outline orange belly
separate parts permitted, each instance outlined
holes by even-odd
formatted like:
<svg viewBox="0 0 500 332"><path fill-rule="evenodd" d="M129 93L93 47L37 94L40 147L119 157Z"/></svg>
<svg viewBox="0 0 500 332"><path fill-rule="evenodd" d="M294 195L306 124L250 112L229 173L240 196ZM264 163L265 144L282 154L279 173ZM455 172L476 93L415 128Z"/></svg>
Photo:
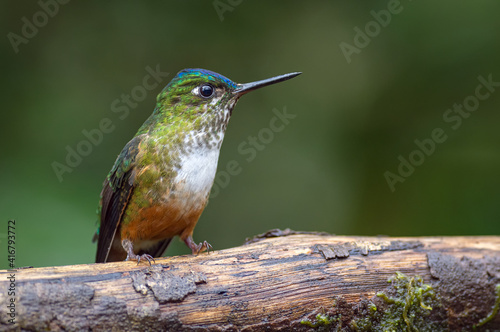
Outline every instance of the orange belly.
<svg viewBox="0 0 500 332"><path fill-rule="evenodd" d="M206 204L200 204L195 208L186 209L185 204L177 204L174 202L169 202L169 204L157 205L144 208L138 211L137 215L129 222L121 225L121 239L128 239L134 242L143 240L150 241L162 240L173 237L177 235L183 240L192 234L198 220Z"/></svg>

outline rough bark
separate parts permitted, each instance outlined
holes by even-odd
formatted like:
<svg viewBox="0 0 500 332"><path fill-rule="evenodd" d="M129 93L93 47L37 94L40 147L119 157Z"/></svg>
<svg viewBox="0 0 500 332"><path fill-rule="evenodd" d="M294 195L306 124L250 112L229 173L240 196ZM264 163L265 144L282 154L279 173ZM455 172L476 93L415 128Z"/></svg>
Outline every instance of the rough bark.
<svg viewBox="0 0 500 332"><path fill-rule="evenodd" d="M397 330L403 331L426 330L500 330L500 246L500 237L430 237L408 238L334 236L325 234L274 230L250 240L244 246L203 254L161 258L154 264L127 262L50 267L0 271L0 329L34 331L47 330L60 331L100 330L135 331L175 330L248 331L277 330L291 331L326 330L358 331ZM12 287L11 274L15 274L15 324L11 326L8 289Z"/></svg>

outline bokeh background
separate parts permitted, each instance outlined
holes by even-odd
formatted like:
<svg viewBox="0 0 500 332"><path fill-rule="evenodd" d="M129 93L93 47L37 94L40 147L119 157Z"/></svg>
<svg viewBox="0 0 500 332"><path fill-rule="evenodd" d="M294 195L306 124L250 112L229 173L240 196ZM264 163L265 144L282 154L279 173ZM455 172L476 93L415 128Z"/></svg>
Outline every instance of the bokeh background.
<svg viewBox="0 0 500 332"><path fill-rule="evenodd" d="M0 267L5 268L7 220L16 219L16 266L47 266L94 262L95 245L90 242L96 227L96 210L102 183L120 151L153 110L156 96L179 70L190 67L211 69L241 83L299 70L304 74L290 81L256 91L241 99L234 111L222 148L219 170L235 159L243 169L210 201L195 230L195 241L208 240L216 250L239 245L248 237L276 227L354 235L390 235L395 236L500 234L500 147L500 86L454 130L443 118L443 113L475 92L480 74L500 83L500 3L496 1L467 2L391 1L352 2L296 1L173 1L126 2L116 1L72 1L58 5L57 12L39 27L36 34L13 48L12 34L22 37L25 21L43 23L43 6L35 1L2 1L0 15L3 38L0 47L2 105L0 127L1 160L0 165ZM96 129L103 118L111 118L114 128L60 182L53 169L52 162L65 163L67 145L74 149L85 137L81 131ZM383 174L388 171L398 175L399 155L406 157L418 148L413 141L428 139L435 128L441 128L448 137L402 182L396 183L392 192ZM111 103L141 84L148 66L170 74L122 119L112 110ZM268 126L276 108L297 116L262 149L250 163L237 147ZM370 41L358 36L358 51L346 57L339 44L355 45L356 27L362 31L369 25ZM372 10L377 13L390 7L400 11L377 30ZM186 254L190 251L179 241L174 241L166 255ZM43 0L51 12L55 12L54 0Z"/></svg>

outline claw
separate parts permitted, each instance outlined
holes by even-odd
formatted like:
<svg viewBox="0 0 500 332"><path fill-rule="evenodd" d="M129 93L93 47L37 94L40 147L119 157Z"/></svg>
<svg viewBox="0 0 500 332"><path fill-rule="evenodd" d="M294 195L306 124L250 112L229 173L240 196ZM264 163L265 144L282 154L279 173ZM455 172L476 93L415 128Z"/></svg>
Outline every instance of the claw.
<svg viewBox="0 0 500 332"><path fill-rule="evenodd" d="M192 238L192 236L187 237L184 241L188 247L192 250L192 255L196 255L205 250L207 250L207 254L211 249L213 252L213 247L206 241L201 242L203 243L196 244Z"/></svg>
<svg viewBox="0 0 500 332"><path fill-rule="evenodd" d="M207 241L203 241L203 247L205 247L207 251L207 255L210 251L211 249L213 252L213 248Z"/></svg>
<svg viewBox="0 0 500 332"><path fill-rule="evenodd" d="M122 241L122 245L123 247L127 252L127 257L125 261L133 260L137 260L137 262L138 266L142 258L143 259L147 260L150 266L151 266L151 262L152 260L155 264L155 259L150 255L148 254L136 255L133 250L133 245L131 241L126 239Z"/></svg>
<svg viewBox="0 0 500 332"><path fill-rule="evenodd" d="M137 264L138 266L140 262L142 258L143 259L147 260L150 266L152 265L151 262L152 260L155 264L155 260L151 255L147 254L143 254L141 255L136 255L136 257L130 259L137 259Z"/></svg>

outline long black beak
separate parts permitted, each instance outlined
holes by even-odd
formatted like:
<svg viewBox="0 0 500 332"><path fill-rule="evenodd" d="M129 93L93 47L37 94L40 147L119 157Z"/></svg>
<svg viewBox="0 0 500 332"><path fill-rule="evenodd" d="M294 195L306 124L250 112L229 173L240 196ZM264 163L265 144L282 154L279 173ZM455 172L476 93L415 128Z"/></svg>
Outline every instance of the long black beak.
<svg viewBox="0 0 500 332"><path fill-rule="evenodd" d="M301 72L293 72L295 73L290 73L262 80L254 82L242 84L238 84L237 89L233 91L233 94L240 96L249 92L257 89L263 87L277 83L282 82L295 77L301 74Z"/></svg>

